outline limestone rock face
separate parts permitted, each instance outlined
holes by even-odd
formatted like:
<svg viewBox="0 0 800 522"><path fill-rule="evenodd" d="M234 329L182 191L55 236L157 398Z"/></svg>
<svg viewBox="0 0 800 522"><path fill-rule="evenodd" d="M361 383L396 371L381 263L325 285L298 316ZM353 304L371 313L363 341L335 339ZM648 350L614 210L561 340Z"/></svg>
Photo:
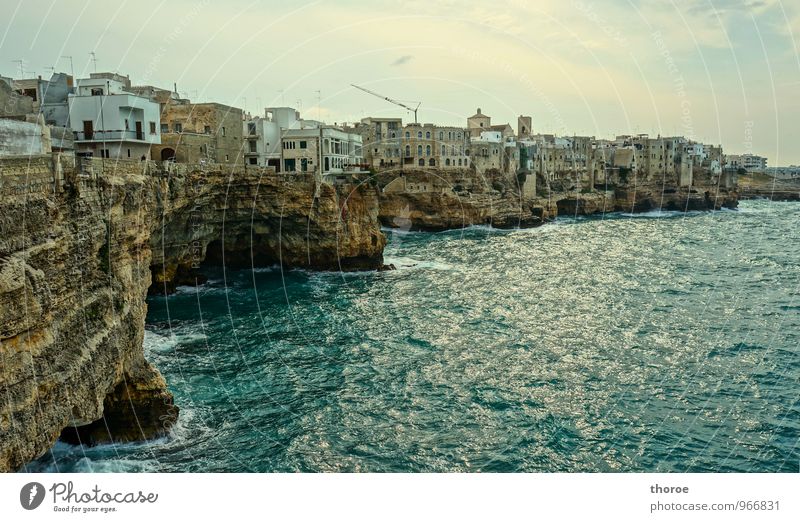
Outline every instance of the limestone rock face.
<svg viewBox="0 0 800 522"><path fill-rule="evenodd" d="M178 409L160 373L146 361L143 350L146 297L155 273L155 288L168 289L205 263L223 261L246 266L280 262L288 266L328 269L382 268L385 241L378 222L377 192L371 187L318 185L310 178L293 180L268 170L230 169L225 171L161 170L149 163L92 160L88 166L51 165L49 156L15 165L3 160L0 164L0 471L16 470L48 450L61 434L64 440L89 444L140 440L163 436L178 417Z"/></svg>
<svg viewBox="0 0 800 522"><path fill-rule="evenodd" d="M587 183L566 179L548 181L538 177L534 191L529 189L523 176L516 177L496 172L480 174L467 169L448 171L429 169L407 169L399 172L377 174L378 183L382 190L380 197L380 219L384 226L422 230L442 230L484 224L500 228L537 226L557 216L575 216L614 212L644 212L652 210L715 210L723 207L734 208L738 205L738 193L735 185L727 187L711 176L698 174L693 185L688 187L678 186L677 179L613 179L601 186L587 187Z"/></svg>

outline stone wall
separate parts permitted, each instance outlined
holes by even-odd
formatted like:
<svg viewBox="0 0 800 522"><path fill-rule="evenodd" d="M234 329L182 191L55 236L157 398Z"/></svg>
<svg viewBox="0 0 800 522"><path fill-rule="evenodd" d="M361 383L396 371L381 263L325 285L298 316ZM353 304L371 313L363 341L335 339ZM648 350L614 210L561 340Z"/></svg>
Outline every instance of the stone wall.
<svg viewBox="0 0 800 522"><path fill-rule="evenodd" d="M49 129L40 122L30 122L7 119L0 119L0 156L29 155L47 154L51 152Z"/></svg>

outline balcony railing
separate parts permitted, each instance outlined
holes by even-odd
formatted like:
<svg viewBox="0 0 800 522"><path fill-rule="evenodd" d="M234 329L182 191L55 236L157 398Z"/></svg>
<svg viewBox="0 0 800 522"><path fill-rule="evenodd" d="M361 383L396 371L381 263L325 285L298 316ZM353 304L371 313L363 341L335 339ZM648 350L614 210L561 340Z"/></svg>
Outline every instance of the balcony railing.
<svg viewBox="0 0 800 522"><path fill-rule="evenodd" d="M139 132L132 130L95 130L91 132L74 131L75 139L77 141L128 141L132 140L145 141L145 131ZM156 136L156 134L152 134L149 136Z"/></svg>

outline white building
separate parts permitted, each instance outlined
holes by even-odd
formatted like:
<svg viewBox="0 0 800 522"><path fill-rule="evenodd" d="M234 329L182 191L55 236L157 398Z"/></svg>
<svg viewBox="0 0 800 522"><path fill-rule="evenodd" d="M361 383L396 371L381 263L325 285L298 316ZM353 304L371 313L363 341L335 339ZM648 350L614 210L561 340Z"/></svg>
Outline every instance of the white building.
<svg viewBox="0 0 800 522"><path fill-rule="evenodd" d="M765 171L767 168L767 158L751 154L744 154L740 155L726 155L725 160L725 166L729 168L742 168L748 171L761 172Z"/></svg>
<svg viewBox="0 0 800 522"><path fill-rule="evenodd" d="M149 98L129 92L130 82L126 76L109 73L92 73L88 79L78 79L75 94L70 94L68 99L70 125L75 135L75 152L86 152L98 157L131 159L150 158L150 145L161 144L160 127L160 105Z"/></svg>
<svg viewBox="0 0 800 522"><path fill-rule="evenodd" d="M362 154L362 136L355 132L348 132L342 129L330 126L323 126L318 128L292 129L283 130L281 140L281 169L286 172L308 172L317 175L334 175L349 172L359 172L364 162Z"/></svg>
<svg viewBox="0 0 800 522"><path fill-rule="evenodd" d="M272 107L265 109L265 117L258 117L246 118L243 124L243 134L245 141L244 153L247 164L276 167L276 171L281 171L283 166L281 159L282 148L281 139L284 132L288 130L315 129L320 127L320 123L312 120L302 120L298 111L290 107Z"/></svg>

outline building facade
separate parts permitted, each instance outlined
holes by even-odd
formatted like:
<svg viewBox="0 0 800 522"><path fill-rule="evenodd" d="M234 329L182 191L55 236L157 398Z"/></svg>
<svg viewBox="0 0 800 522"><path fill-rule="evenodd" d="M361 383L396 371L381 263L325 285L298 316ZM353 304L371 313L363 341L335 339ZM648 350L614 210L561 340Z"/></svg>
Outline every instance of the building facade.
<svg viewBox="0 0 800 522"><path fill-rule="evenodd" d="M114 158L135 159L151 157L151 147L160 145L161 141L159 104L146 97L140 96L129 91L130 83L127 77L111 73L94 73L87 79L78 80L75 93L68 95L69 113L69 124L74 134L74 147L77 152L105 158Z"/></svg>
<svg viewBox="0 0 800 522"><path fill-rule="evenodd" d="M241 109L218 103L193 103L188 100L170 98L162 103L160 130L161 134L161 145L153 150L153 159L170 160L182 163L200 163L204 162L224 164L245 163L242 153L243 139L243 114Z"/></svg>

